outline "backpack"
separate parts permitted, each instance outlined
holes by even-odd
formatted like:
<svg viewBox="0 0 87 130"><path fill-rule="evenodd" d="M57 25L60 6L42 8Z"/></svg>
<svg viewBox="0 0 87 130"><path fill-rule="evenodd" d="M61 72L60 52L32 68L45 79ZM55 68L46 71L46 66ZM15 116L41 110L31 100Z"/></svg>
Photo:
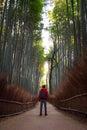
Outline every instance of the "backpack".
<svg viewBox="0 0 87 130"><path fill-rule="evenodd" d="M46 91L42 90L40 92L40 99L44 99L45 97L45 92Z"/></svg>

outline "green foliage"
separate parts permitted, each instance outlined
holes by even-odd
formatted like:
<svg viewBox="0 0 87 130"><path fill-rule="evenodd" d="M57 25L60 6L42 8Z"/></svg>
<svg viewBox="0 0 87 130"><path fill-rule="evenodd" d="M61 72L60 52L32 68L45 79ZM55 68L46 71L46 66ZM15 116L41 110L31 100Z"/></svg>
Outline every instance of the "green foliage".
<svg viewBox="0 0 87 130"><path fill-rule="evenodd" d="M38 56L37 61L39 64L39 69L38 67L40 74L40 78L43 76L44 72L44 64L46 60L44 53L44 49L40 43L38 46L38 51L37 58Z"/></svg>
<svg viewBox="0 0 87 130"><path fill-rule="evenodd" d="M38 47L38 59L40 60L38 60L40 64L43 64L44 62L44 49L40 44Z"/></svg>
<svg viewBox="0 0 87 130"><path fill-rule="evenodd" d="M41 40L41 33L43 28L43 24L41 23L39 23L35 28L34 32L33 33L34 37L34 41L36 41L36 42Z"/></svg>
<svg viewBox="0 0 87 130"><path fill-rule="evenodd" d="M64 30L65 30L67 21L66 10L66 1L62 0L61 1L57 0L55 1L54 2L54 7L52 11L53 12L49 12L49 17L52 23L50 29L49 29L51 33L52 38L55 38L59 35L63 34Z"/></svg>
<svg viewBox="0 0 87 130"><path fill-rule="evenodd" d="M72 25L73 21L72 22L73 19L72 14L73 16L72 11L72 7L71 2L72 1L68 0L68 15L67 13L67 9L66 0L60 0L62 1L58 0L54 0L54 7L52 11L48 13L48 15L50 19L50 20L52 23L49 29L51 33L52 37L53 39L53 37L57 37L59 35L64 35L64 32L65 34L67 29L68 23L68 18L69 16L69 20L72 31L73 31L73 23ZM76 18L78 14L77 11L77 4L76 0L74 2L74 15Z"/></svg>
<svg viewBox="0 0 87 130"><path fill-rule="evenodd" d="M35 0L31 1L30 0L29 9L30 21L32 19L34 21L31 21L35 24L33 25L37 25L40 20L41 22L41 16L43 4L42 5L42 0L38 0L34 1Z"/></svg>
<svg viewBox="0 0 87 130"><path fill-rule="evenodd" d="M52 57L53 49L51 46L49 53L47 54L46 55L46 61L50 61Z"/></svg>

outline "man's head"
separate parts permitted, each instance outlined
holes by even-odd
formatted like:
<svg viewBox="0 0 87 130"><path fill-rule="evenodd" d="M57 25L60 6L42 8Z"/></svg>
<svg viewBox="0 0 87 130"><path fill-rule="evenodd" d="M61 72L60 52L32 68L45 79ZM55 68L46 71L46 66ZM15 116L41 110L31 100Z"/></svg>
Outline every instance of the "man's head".
<svg viewBox="0 0 87 130"><path fill-rule="evenodd" d="M42 85L42 88L45 88L46 86L47 85Z"/></svg>

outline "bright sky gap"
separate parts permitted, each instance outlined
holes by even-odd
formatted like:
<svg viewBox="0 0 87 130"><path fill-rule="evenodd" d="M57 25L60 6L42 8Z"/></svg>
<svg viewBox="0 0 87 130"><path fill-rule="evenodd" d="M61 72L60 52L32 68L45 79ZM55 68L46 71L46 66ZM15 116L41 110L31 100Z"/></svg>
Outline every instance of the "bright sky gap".
<svg viewBox="0 0 87 130"><path fill-rule="evenodd" d="M42 38L43 42L44 52L45 54L49 53L49 50L52 45L52 43L51 39L49 35L49 31L45 29L43 29L42 32ZM51 11L53 7L50 0L47 1L48 4L43 8L43 12L44 12L42 16L43 18L43 20L44 28L48 28L49 26L49 19L47 14L49 10L50 11Z"/></svg>
<svg viewBox="0 0 87 130"><path fill-rule="evenodd" d="M43 20L44 28L42 31L42 42L43 40L42 44L44 48L44 53L47 54L49 53L50 47L52 47L53 44L51 39L50 36L49 31L45 29L48 28L50 26L49 23L50 25L48 15L48 11L51 11L53 7L53 6L50 0L49 0L46 2L47 4L44 8L43 6L43 11L44 13L42 15ZM46 83L46 80L48 72L48 62L45 62L44 67L44 75L42 79L42 84Z"/></svg>

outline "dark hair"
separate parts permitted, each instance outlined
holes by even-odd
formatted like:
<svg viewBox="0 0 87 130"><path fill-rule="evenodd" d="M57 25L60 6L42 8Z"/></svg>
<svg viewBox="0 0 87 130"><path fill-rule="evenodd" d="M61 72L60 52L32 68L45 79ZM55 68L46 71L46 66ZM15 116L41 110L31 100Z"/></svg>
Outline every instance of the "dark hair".
<svg viewBox="0 0 87 130"><path fill-rule="evenodd" d="M42 85L42 88L45 88L46 86L47 85Z"/></svg>

